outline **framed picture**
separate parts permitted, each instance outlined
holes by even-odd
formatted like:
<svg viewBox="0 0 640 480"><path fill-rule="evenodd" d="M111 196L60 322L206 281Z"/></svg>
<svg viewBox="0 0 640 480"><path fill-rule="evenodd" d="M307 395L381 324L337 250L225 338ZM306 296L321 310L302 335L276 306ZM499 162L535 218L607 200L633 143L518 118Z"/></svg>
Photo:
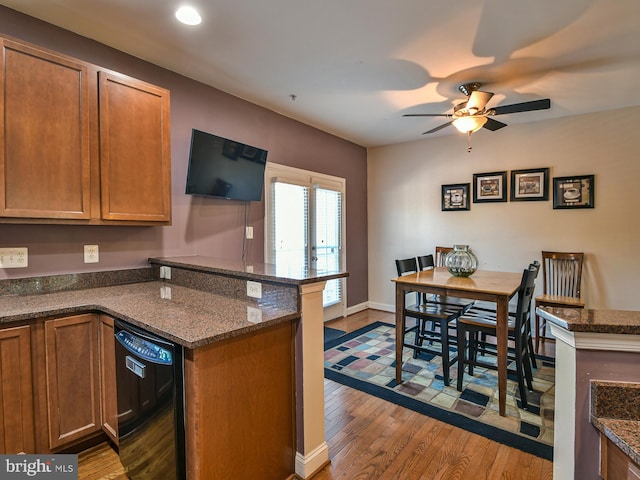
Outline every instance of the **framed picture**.
<svg viewBox="0 0 640 480"><path fill-rule="evenodd" d="M477 174L473 174L473 203L494 202L507 202L507 171L502 172L497 172Z"/></svg>
<svg viewBox="0 0 640 480"><path fill-rule="evenodd" d="M466 210L470 210L470 201L469 197L470 187L470 183L458 184L442 185L442 211Z"/></svg>
<svg viewBox="0 0 640 480"><path fill-rule="evenodd" d="M537 168L539 169L516 170L511 172L511 201L545 201L549 199L549 168Z"/></svg>
<svg viewBox="0 0 640 480"><path fill-rule="evenodd" d="M594 175L582 175L584 176L560 177L553 178L553 209L559 209L586 208L594 208Z"/></svg>

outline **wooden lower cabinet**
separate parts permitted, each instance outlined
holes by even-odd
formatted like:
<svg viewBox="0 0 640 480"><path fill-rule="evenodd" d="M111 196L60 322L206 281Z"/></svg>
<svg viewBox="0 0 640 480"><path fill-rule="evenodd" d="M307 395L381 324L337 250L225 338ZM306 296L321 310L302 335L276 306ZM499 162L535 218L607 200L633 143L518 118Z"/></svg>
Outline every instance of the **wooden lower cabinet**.
<svg viewBox="0 0 640 480"><path fill-rule="evenodd" d="M116 376L115 354L114 319L105 314L100 314L100 376L101 398L102 428L113 443L118 444L118 432Z"/></svg>
<svg viewBox="0 0 640 480"><path fill-rule="evenodd" d="M295 468L295 442L294 323L288 322L250 334L225 340L192 350L185 349L185 391L187 478L191 480L227 480L231 478L252 478L264 480L282 480L293 477Z"/></svg>
<svg viewBox="0 0 640 480"><path fill-rule="evenodd" d="M28 453L35 453L34 407L31 336L29 325L0 329L0 406L2 415L0 423L0 453L5 454Z"/></svg>
<svg viewBox="0 0 640 480"><path fill-rule="evenodd" d="M605 436L601 434L601 468L600 475L603 480L640 480L640 465L633 462L629 456L624 453L621 449Z"/></svg>
<svg viewBox="0 0 640 480"><path fill-rule="evenodd" d="M46 383L49 436L49 448L55 450L101 430L99 360L98 349L98 315L91 313L45 321L44 331L45 337Z"/></svg>

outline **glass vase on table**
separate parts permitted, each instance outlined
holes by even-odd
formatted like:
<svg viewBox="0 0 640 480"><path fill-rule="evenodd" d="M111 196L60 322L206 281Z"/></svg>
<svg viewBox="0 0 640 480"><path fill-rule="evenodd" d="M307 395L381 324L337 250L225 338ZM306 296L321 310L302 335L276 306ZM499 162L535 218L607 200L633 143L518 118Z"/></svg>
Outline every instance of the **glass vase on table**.
<svg viewBox="0 0 640 480"><path fill-rule="evenodd" d="M469 277L476 271L478 262L477 258L470 249L468 245L454 245L454 250L447 254L445 261L445 265L450 273L454 276L459 277Z"/></svg>

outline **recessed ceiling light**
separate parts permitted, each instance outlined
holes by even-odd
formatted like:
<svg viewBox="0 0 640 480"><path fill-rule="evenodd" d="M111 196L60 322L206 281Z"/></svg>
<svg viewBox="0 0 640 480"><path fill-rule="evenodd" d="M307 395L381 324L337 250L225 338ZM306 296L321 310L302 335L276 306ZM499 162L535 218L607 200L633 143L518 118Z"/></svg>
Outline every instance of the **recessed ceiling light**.
<svg viewBox="0 0 640 480"><path fill-rule="evenodd" d="M178 20L184 24L193 26L200 24L202 20L200 15L193 7L187 6L182 6L176 10L175 15Z"/></svg>

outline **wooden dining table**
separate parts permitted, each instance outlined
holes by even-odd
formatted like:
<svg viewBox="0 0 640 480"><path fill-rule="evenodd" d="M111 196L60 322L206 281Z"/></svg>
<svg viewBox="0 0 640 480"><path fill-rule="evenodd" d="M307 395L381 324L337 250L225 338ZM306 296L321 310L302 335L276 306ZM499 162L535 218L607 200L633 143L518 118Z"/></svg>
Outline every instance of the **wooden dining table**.
<svg viewBox="0 0 640 480"><path fill-rule="evenodd" d="M522 273L504 272L478 270L469 278L451 276L446 267L438 267L433 269L395 278L396 302L395 308L396 314L396 384L402 383L402 357L405 329L405 322L406 292L416 292L494 302L496 306L497 320L497 348L498 356L497 361L499 400L499 414L504 417L506 408L506 401L508 338L508 307L510 299L516 294L522 279Z"/></svg>

